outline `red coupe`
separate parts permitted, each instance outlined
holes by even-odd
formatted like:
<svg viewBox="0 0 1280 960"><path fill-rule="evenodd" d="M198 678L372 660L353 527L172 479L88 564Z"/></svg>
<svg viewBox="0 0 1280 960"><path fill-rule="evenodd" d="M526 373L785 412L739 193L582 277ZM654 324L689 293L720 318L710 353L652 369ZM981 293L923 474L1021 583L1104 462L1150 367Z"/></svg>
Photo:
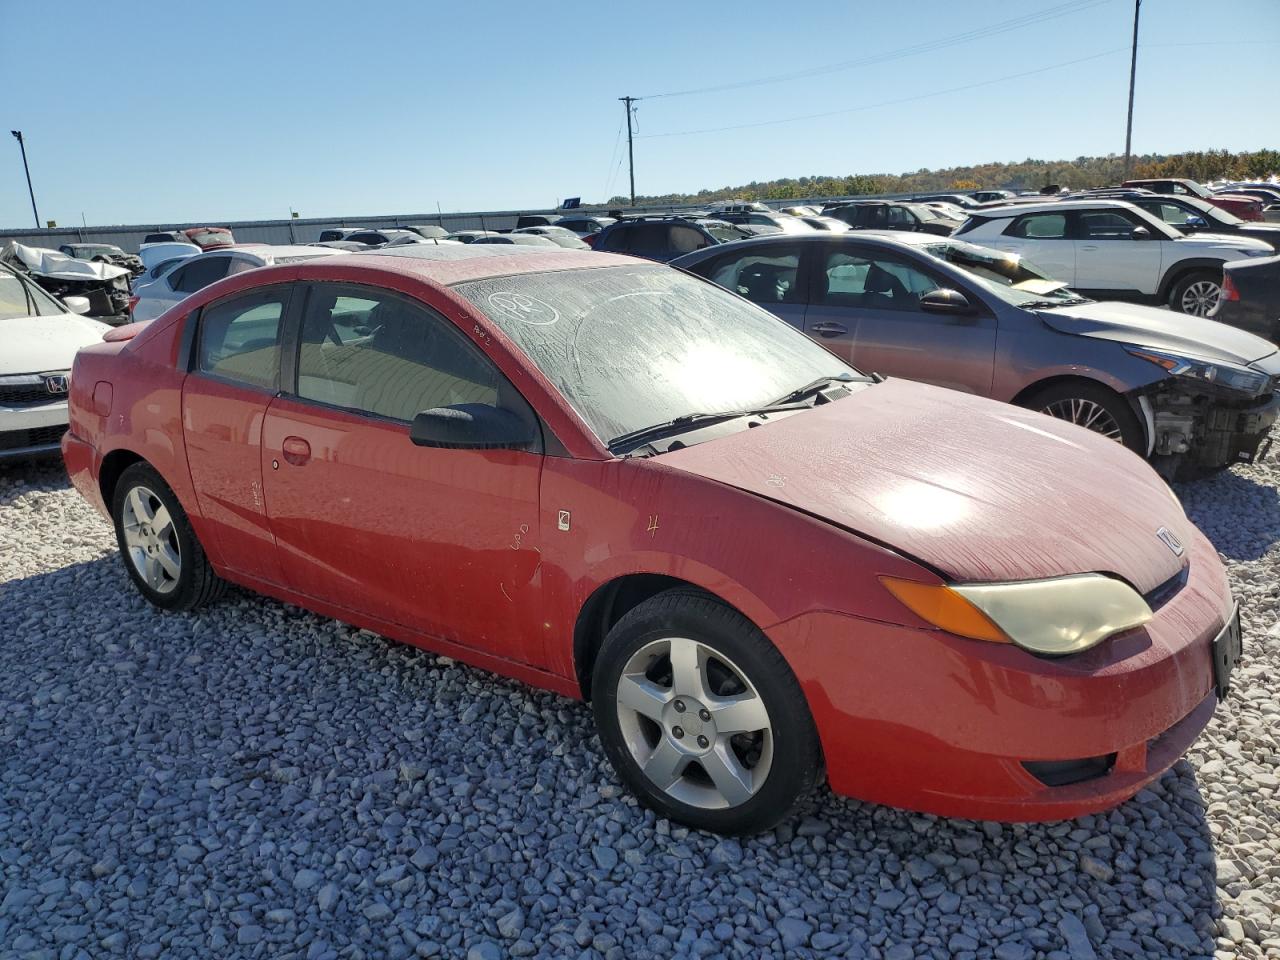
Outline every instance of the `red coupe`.
<svg viewBox="0 0 1280 960"><path fill-rule="evenodd" d="M1219 558L1143 460L1108 439L1040 414L938 388L864 375L761 309L690 274L612 254L426 245L257 269L214 283L149 323L116 329L75 359L64 458L76 488L114 522L125 567L142 595L165 611L191 610L215 598L227 581L593 704L602 742L621 779L660 814L715 832L752 832L781 820L823 776L837 793L944 815L1015 820L1063 819L1121 803L1172 764L1209 720L1239 653L1238 615Z"/></svg>

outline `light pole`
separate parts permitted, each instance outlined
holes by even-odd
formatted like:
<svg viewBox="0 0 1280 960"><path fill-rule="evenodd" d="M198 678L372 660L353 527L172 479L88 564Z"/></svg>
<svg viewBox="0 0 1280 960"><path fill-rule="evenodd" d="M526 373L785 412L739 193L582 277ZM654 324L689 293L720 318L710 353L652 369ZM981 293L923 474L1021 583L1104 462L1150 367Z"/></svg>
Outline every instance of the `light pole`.
<svg viewBox="0 0 1280 960"><path fill-rule="evenodd" d="M1129 86L1128 108L1126 130L1124 165L1124 178L1128 180L1131 170L1132 157L1131 152L1131 140L1136 72L1136 64L1140 8L1141 0L1135 0L1134 7L1134 18Z"/></svg>
<svg viewBox="0 0 1280 960"><path fill-rule="evenodd" d="M18 141L22 156L33 212L38 229L41 223L36 206L25 149L25 145L22 132L17 130L12 130L11 134Z"/></svg>

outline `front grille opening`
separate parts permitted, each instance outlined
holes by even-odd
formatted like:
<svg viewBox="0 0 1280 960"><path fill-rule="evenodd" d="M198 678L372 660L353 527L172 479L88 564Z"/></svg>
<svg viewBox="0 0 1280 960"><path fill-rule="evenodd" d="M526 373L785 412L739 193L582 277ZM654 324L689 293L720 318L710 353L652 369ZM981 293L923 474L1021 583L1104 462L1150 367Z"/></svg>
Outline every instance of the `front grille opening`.
<svg viewBox="0 0 1280 960"><path fill-rule="evenodd" d="M1022 766L1044 785L1052 787L1065 786L1099 778L1110 772L1114 765L1117 757L1116 752L1105 755L1062 761L1023 761Z"/></svg>
<svg viewBox="0 0 1280 960"><path fill-rule="evenodd" d="M1155 611L1168 602L1185 586L1189 578L1189 564L1184 564L1177 574L1144 595L1144 599L1150 608Z"/></svg>
<svg viewBox="0 0 1280 960"><path fill-rule="evenodd" d="M0 451L15 450L47 446L58 443L67 429L66 424L52 426L0 432Z"/></svg>

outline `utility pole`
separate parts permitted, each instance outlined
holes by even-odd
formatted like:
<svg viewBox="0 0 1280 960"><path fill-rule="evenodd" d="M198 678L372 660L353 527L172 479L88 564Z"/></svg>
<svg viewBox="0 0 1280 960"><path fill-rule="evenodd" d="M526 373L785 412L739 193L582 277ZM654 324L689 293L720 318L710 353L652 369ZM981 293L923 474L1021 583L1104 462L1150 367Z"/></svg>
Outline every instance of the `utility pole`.
<svg viewBox="0 0 1280 960"><path fill-rule="evenodd" d="M1130 175L1132 162L1131 143L1137 56L1139 19L1141 0L1134 0L1134 19L1128 104L1124 164L1124 179L1128 179Z"/></svg>
<svg viewBox="0 0 1280 960"><path fill-rule="evenodd" d="M19 143L30 196L37 229L41 227L41 222L36 207L27 158L25 151L25 144L22 132L17 130L12 130L11 133Z"/></svg>
<svg viewBox="0 0 1280 960"><path fill-rule="evenodd" d="M634 207L636 202L634 169L632 114L632 105L638 98L626 96L618 99L624 103L626 111L628 146L628 156L630 179L630 190L631 206Z"/></svg>

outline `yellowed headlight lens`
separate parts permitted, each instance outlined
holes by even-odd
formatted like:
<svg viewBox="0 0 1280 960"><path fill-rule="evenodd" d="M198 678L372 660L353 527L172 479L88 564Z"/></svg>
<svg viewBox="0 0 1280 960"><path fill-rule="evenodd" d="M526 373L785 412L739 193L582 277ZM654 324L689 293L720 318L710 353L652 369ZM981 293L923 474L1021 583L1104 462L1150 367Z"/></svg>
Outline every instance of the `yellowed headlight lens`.
<svg viewBox="0 0 1280 960"><path fill-rule="evenodd" d="M1044 580L989 584L932 585L886 577L880 579L893 595L921 618L947 632L988 642L1011 643L1038 654L1063 655L1084 651L1112 635L1146 624L1153 617L1147 602L1124 582L1099 574L1085 574Z"/></svg>

